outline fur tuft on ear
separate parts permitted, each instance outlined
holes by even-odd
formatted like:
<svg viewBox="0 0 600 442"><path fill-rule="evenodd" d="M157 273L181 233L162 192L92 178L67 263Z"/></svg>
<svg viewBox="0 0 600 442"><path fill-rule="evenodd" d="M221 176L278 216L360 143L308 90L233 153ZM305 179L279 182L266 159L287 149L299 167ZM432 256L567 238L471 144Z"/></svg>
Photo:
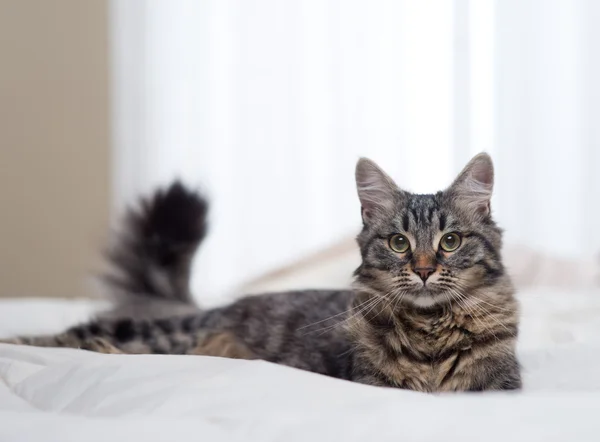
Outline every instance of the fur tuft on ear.
<svg viewBox="0 0 600 442"><path fill-rule="evenodd" d="M473 158L465 167L453 183L448 190L456 200L458 204L475 214L486 217L490 215L491 211L490 202L492 195L494 179L494 173L493 164L490 156L486 153L480 153Z"/></svg>
<svg viewBox="0 0 600 442"><path fill-rule="evenodd" d="M372 218L376 213L385 213L393 208L396 194L400 193L400 190L391 178L371 160L364 158L360 158L356 167L356 180L358 195L361 203L363 222L365 222Z"/></svg>

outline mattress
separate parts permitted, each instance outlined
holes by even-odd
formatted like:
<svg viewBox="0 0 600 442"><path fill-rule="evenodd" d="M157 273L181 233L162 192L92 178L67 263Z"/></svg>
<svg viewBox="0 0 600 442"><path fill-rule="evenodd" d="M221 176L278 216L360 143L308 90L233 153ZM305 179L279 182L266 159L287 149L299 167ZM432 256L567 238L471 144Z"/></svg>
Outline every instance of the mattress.
<svg viewBox="0 0 600 442"><path fill-rule="evenodd" d="M71 349L55 349L0 345L0 441L85 441L130 440L158 441L181 438L214 441L274 441L339 440L474 441L598 441L600 432L600 311L600 291L574 291L541 288L520 293L523 314L519 353L523 366L525 389L520 392L470 393L434 395L355 384L260 361L242 361L198 356L106 355ZM88 317L100 305L89 302L32 300L0 302L0 331L2 335L54 332Z"/></svg>

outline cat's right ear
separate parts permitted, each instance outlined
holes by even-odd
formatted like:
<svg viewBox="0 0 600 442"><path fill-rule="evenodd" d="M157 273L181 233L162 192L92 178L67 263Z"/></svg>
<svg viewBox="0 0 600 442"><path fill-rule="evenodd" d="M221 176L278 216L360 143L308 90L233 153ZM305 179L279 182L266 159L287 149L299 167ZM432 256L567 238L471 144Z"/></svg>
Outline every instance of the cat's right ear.
<svg viewBox="0 0 600 442"><path fill-rule="evenodd" d="M372 161L366 158L360 158L356 167L356 184L361 206L363 222L366 223L378 214L382 214L393 210L396 196L399 192L399 188L389 176Z"/></svg>

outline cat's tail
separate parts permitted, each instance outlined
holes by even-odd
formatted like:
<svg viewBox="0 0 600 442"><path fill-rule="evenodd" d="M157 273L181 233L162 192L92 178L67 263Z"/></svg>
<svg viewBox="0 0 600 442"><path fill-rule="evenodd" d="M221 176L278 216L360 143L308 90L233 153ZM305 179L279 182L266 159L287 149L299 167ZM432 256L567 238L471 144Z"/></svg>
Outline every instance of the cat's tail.
<svg viewBox="0 0 600 442"><path fill-rule="evenodd" d="M101 276L115 305L115 312L124 315L141 314L151 316L189 311L194 304L190 290L190 273L192 260L196 250L206 235L207 223L208 201L204 196L188 189L179 182L175 182L167 188L158 190L150 197L141 200L139 207L128 209L120 230L114 234L106 255L111 269Z"/></svg>

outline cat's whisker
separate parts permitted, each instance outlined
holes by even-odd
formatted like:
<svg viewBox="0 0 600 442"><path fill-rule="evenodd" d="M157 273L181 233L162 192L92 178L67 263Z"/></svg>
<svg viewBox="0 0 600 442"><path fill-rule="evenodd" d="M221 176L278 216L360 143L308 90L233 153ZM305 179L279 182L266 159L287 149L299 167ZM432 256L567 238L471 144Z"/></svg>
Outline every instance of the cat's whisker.
<svg viewBox="0 0 600 442"><path fill-rule="evenodd" d="M485 304L495 309L500 311L512 313L514 311L511 309L503 308L503 307L493 304L485 300L475 296L471 294L470 297L471 298L478 301L483 304ZM459 283L458 285L457 283L457 287L460 287ZM462 287L461 287L464 291L466 289Z"/></svg>
<svg viewBox="0 0 600 442"><path fill-rule="evenodd" d="M356 312L355 314L345 318L331 325L330 325L313 330L309 330L303 333L302 336L305 336L313 333L324 332L320 334L319 335L319 336L327 332L332 330L348 321L357 315L360 312ZM370 307L375 300L374 299L370 299L368 305L363 308L367 308Z"/></svg>
<svg viewBox="0 0 600 442"><path fill-rule="evenodd" d="M464 295L449 287L447 287L448 292L444 292L444 294L450 302L453 300L457 302L471 317L475 323L479 325L483 330L489 332L493 336L496 341L498 341L498 338L491 328L478 318L478 317L469 307L466 302Z"/></svg>
<svg viewBox="0 0 600 442"><path fill-rule="evenodd" d="M324 335L323 334L351 321L359 315L363 314L365 315L369 313L379 304L386 299L383 297L378 297L373 299L373 302L351 316L329 327L320 330L323 331L318 336Z"/></svg>
<svg viewBox="0 0 600 442"><path fill-rule="evenodd" d="M466 307L470 307L469 311L473 312L476 309L478 313L485 315L489 313L487 311L477 304L472 303L473 297L471 296L467 297L460 289L456 284L452 285L448 284L446 288L454 293L458 297L463 300L463 305Z"/></svg>
<svg viewBox="0 0 600 442"><path fill-rule="evenodd" d="M331 316L316 322L308 324L298 328L297 330L299 331L319 324L330 320L340 316L349 314L350 313L354 310L359 308L373 299L371 298L370 298L365 301L342 312Z"/></svg>
<svg viewBox="0 0 600 442"><path fill-rule="evenodd" d="M373 311L374 308L383 301L381 301L379 302L374 304L368 311L364 312L364 316L366 316ZM386 298L381 298L384 299Z"/></svg>
<svg viewBox="0 0 600 442"><path fill-rule="evenodd" d="M401 302L407 293L407 290L402 290L398 293L397 298L397 299L392 309L394 311L395 311L397 307Z"/></svg>
<svg viewBox="0 0 600 442"><path fill-rule="evenodd" d="M480 305L476 305L472 304L477 307L482 314L488 319L492 321L497 325L503 328L510 335L514 336L516 334L506 326L502 321L497 318L495 313L488 311L484 306ZM479 299L477 298L471 297L473 298L477 300ZM464 293L462 297L465 297Z"/></svg>
<svg viewBox="0 0 600 442"><path fill-rule="evenodd" d="M356 308L362 307L352 315L332 325L328 326L315 330L310 330L303 334L303 336L312 333L323 332L319 336L327 332L332 330L356 317L358 315L362 313L369 308L381 302L386 298L380 296L378 297L370 298L366 301L353 308Z"/></svg>
<svg viewBox="0 0 600 442"><path fill-rule="evenodd" d="M511 334L513 333L504 323L497 318L495 313L490 311L483 306L479 304L470 304L475 308L487 318L493 321L498 325L505 329L505 330ZM486 302L472 295L467 299L466 295L463 293L461 293L466 302L468 300L473 300L482 302ZM491 304L493 308L496 307Z"/></svg>
<svg viewBox="0 0 600 442"><path fill-rule="evenodd" d="M394 302L394 299L396 299L396 305L398 301L399 296L400 298L403 297L398 295L404 295L404 291L399 292L401 293L397 293L395 292L386 305L377 313L373 319L374 319L384 310L391 306L392 302ZM392 310L392 313L395 309L395 306Z"/></svg>
<svg viewBox="0 0 600 442"><path fill-rule="evenodd" d="M498 339L496 335L489 326L485 326L487 325L477 316L473 310L474 306L469 306L466 301L466 297L461 293L452 288L447 289L454 295L457 302L473 319L482 329L492 334L496 340ZM480 315L483 312L479 311Z"/></svg>

